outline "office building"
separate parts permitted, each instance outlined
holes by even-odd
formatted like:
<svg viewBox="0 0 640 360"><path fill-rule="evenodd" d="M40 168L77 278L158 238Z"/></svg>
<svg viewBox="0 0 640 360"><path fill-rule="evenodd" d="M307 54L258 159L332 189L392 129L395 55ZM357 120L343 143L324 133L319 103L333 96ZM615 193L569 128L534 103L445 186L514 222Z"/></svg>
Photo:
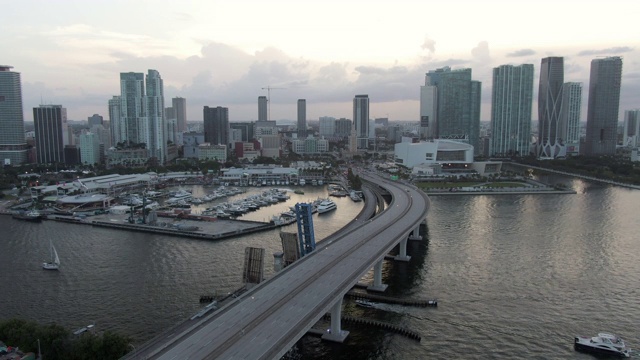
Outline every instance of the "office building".
<svg viewBox="0 0 640 360"><path fill-rule="evenodd" d="M564 141L560 135L564 133L562 130L562 124L560 120L560 114L562 107L562 92L564 81L564 61L563 57L548 57L542 59L540 73L538 97L538 140L536 148L536 155L541 158L554 158L562 155L566 152Z"/></svg>
<svg viewBox="0 0 640 360"><path fill-rule="evenodd" d="M0 65L0 160L2 165L18 165L27 162L27 144L25 138L25 134L20 73L11 70L13 67L5 65Z"/></svg>
<svg viewBox="0 0 640 360"><path fill-rule="evenodd" d="M351 120L345 118L341 118L336 120L335 121L335 135L338 137L344 138L344 139L348 138L351 134L352 128L353 128L353 124Z"/></svg>
<svg viewBox="0 0 640 360"><path fill-rule="evenodd" d="M254 131L255 123L253 122L233 122L229 124L231 129L239 130L241 133L241 141L244 142L248 142L254 139Z"/></svg>
<svg viewBox="0 0 640 360"><path fill-rule="evenodd" d="M212 145L229 145L229 133L230 129L229 124L229 119L228 108L224 107L211 107L205 106L203 111L205 142L209 143Z"/></svg>
<svg viewBox="0 0 640 360"><path fill-rule="evenodd" d="M335 125L336 119L333 117L324 116L319 118L319 132L320 136L327 137L333 137L335 134Z"/></svg>
<svg viewBox="0 0 640 360"><path fill-rule="evenodd" d="M68 130L66 109L59 105L41 105L33 110L35 136L36 158L39 164L64 164L64 146L68 144Z"/></svg>
<svg viewBox="0 0 640 360"><path fill-rule="evenodd" d="M267 97L265 96L259 96L258 99L258 121L266 121L271 119L268 119L268 114Z"/></svg>
<svg viewBox="0 0 640 360"><path fill-rule="evenodd" d="M307 134L307 130L306 107L306 99L298 99L297 104L297 134L298 138L305 138Z"/></svg>
<svg viewBox="0 0 640 360"><path fill-rule="evenodd" d="M111 143L115 146L122 145L126 138L126 128L122 119L121 112L121 96L113 96L108 102L109 119L110 119L109 123L110 127Z"/></svg>
<svg viewBox="0 0 640 360"><path fill-rule="evenodd" d="M608 155L615 154L617 142L617 130L622 70L622 57L608 57L606 58L594 59L591 63L587 117L585 145L585 155Z"/></svg>
<svg viewBox="0 0 640 360"><path fill-rule="evenodd" d="M533 91L533 78L534 68L532 64L524 64L519 66L507 65L502 65L493 69L492 95L491 124L492 133L490 145L489 156L505 157L520 156L528 156L531 140L531 126Z"/></svg>
<svg viewBox="0 0 640 360"><path fill-rule="evenodd" d="M559 137L563 139L565 152L560 156L572 156L579 155L580 147L581 127L580 123L582 100L582 83L574 82L568 82L563 84L562 97L562 108L560 114L560 128Z"/></svg>
<svg viewBox="0 0 640 360"><path fill-rule="evenodd" d="M357 139L357 149L368 149L369 137L369 100L368 95L356 95L353 101L353 121Z"/></svg>
<svg viewBox="0 0 640 360"><path fill-rule="evenodd" d="M177 125L177 131L181 133L187 131L186 99L181 97L172 98L172 106L174 118L176 119Z"/></svg>
<svg viewBox="0 0 640 360"><path fill-rule="evenodd" d="M421 128L427 128L425 137L432 138L448 139L470 143L477 151L479 138L480 114L481 82L470 79L473 72L469 69L450 70L450 66L430 71L426 75L425 85L421 90L421 102L426 101L426 103L421 103Z"/></svg>

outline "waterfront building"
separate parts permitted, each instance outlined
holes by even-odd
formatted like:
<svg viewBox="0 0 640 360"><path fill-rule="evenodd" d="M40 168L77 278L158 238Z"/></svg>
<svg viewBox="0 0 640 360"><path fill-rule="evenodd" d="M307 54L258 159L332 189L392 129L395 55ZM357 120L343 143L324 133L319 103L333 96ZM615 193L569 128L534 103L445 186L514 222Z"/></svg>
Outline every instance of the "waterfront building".
<svg viewBox="0 0 640 360"><path fill-rule="evenodd" d="M424 164L440 164L442 163L464 165L473 163L473 159L474 151L472 146L466 143L457 141L440 139L418 142L408 141L404 141L394 145L394 160L397 165L401 165L408 168L412 168L417 165Z"/></svg>
<svg viewBox="0 0 640 360"><path fill-rule="evenodd" d="M428 116L428 129L427 136L442 139L448 139L470 143L474 149L478 147L480 119L481 82L472 80L472 72L470 68L453 70L449 66L430 71L426 75L424 94L421 94L421 100L425 99L426 103L421 105L421 128L422 124L422 116Z"/></svg>
<svg viewBox="0 0 640 360"><path fill-rule="evenodd" d="M563 156L566 151L564 141L560 135L566 132L561 129L564 124L560 121L560 115L562 107L562 94L564 79L564 61L563 57L548 57L542 59L541 64L538 97L538 142L536 148L536 156L543 158L554 158L559 156Z"/></svg>
<svg viewBox="0 0 640 360"><path fill-rule="evenodd" d="M207 161L214 160L223 163L227 161L227 146L223 144L211 144L206 142L199 145L198 148L198 159Z"/></svg>
<svg viewBox="0 0 640 360"><path fill-rule="evenodd" d="M4 65L0 65L0 160L3 165L18 165L27 162L27 144L25 138L25 133L20 73L12 71L13 66Z"/></svg>
<svg viewBox="0 0 640 360"><path fill-rule="evenodd" d="M292 152L299 154L318 154L327 152L329 149L329 141L323 138L317 138L310 135L303 139L296 139L292 140Z"/></svg>
<svg viewBox="0 0 640 360"><path fill-rule="evenodd" d="M268 100L266 96L259 96L258 99L258 121L268 121L268 110L267 102Z"/></svg>
<svg viewBox="0 0 640 360"><path fill-rule="evenodd" d="M534 69L532 64L524 64L519 66L507 65L502 65L493 69L492 96L491 123L492 134L490 144L489 156L503 157L508 156L528 156L531 142L531 122L533 91L533 75Z"/></svg>
<svg viewBox="0 0 640 360"><path fill-rule="evenodd" d="M121 142L125 142L129 145L135 145L146 141L145 133L147 129L146 112L146 107L144 103L145 92L144 73L139 73L130 72L120 74L121 95L120 98L120 123L116 128L121 128L122 136Z"/></svg>
<svg viewBox="0 0 640 360"><path fill-rule="evenodd" d="M108 107L110 122L111 144L115 146L120 143L121 144L125 142L126 136L126 127L124 126L124 122L121 115L121 96L113 96L108 102Z"/></svg>
<svg viewBox="0 0 640 360"><path fill-rule="evenodd" d="M357 139L357 149L368 149L369 139L369 99L368 95L356 95L353 101L353 121Z"/></svg>
<svg viewBox="0 0 640 360"><path fill-rule="evenodd" d="M297 184L299 173L298 169L290 167L284 167L276 165L254 165L241 168L229 168L221 169L222 175L220 179L223 182L227 182L231 184L244 186L261 184L263 183L275 183L279 182L282 184Z"/></svg>
<svg viewBox="0 0 640 360"><path fill-rule="evenodd" d="M580 145L581 129L580 122L582 102L582 83L576 82L568 82L563 84L562 97L562 108L560 114L560 128L559 137L563 139L565 152L563 156L574 155L579 155L580 149Z"/></svg>
<svg viewBox="0 0 640 360"><path fill-rule="evenodd" d="M625 110L624 118L623 133L623 146L633 148L637 148L640 142L639 136L640 134L640 109L634 109L632 110Z"/></svg>
<svg viewBox="0 0 640 360"><path fill-rule="evenodd" d="M606 155L615 154L617 142L617 130L622 70L622 57L606 57L592 60L591 64L589 90L585 145L585 155Z"/></svg>
<svg viewBox="0 0 640 360"><path fill-rule="evenodd" d="M229 124L229 115L228 108L224 107L211 107L205 106L203 112L204 126L205 142L215 145L229 145L229 133L230 129Z"/></svg>
<svg viewBox="0 0 640 360"><path fill-rule="evenodd" d="M297 104L297 134L298 138L305 138L307 134L307 130L306 107L306 99L298 99Z"/></svg>
<svg viewBox="0 0 640 360"><path fill-rule="evenodd" d="M64 164L64 146L68 144L68 133L67 114L66 109L59 105L40 105L39 107L33 108L33 112L35 135L36 157L39 164Z"/></svg>

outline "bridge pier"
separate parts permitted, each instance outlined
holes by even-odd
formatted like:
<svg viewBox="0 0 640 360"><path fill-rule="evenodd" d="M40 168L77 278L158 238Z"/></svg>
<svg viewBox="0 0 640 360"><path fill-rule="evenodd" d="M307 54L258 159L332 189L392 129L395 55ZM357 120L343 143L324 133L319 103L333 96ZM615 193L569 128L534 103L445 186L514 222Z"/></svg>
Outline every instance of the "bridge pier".
<svg viewBox="0 0 640 360"><path fill-rule="evenodd" d="M403 261L408 262L411 258L411 256L407 256L407 245L408 239L403 239L399 244L399 254L393 258L395 259L393 260L399 261Z"/></svg>
<svg viewBox="0 0 640 360"><path fill-rule="evenodd" d="M321 338L325 340L343 343L350 331L342 330L341 327L341 311L343 298L341 296L333 306L331 310L331 325L329 331L323 334Z"/></svg>
<svg viewBox="0 0 640 360"><path fill-rule="evenodd" d="M414 229L409 237L409 240L422 240L422 238L419 231L420 229L420 225L418 224Z"/></svg>
<svg viewBox="0 0 640 360"><path fill-rule="evenodd" d="M379 260L374 266L374 284L368 287L367 288L368 291L372 291L383 292L385 291L388 285L382 283L382 268L383 260Z"/></svg>

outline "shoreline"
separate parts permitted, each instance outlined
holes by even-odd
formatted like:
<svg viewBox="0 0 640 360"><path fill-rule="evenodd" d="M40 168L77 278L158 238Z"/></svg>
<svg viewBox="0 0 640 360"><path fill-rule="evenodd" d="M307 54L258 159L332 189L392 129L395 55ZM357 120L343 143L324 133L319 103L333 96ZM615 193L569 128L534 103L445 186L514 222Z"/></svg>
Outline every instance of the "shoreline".
<svg viewBox="0 0 640 360"><path fill-rule="evenodd" d="M524 195L537 194L541 195L558 194L577 194L576 190L537 190L539 191L531 190L505 191L501 190L495 191L465 191L461 190L455 191L440 191L434 192L426 191L422 190L429 196L446 196L469 195Z"/></svg>

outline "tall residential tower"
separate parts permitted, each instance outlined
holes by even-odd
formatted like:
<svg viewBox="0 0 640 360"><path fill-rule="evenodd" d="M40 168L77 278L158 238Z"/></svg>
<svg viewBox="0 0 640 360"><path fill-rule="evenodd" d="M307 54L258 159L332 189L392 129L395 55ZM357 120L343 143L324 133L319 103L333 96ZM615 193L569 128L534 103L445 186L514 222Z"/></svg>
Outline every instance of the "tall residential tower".
<svg viewBox="0 0 640 360"><path fill-rule="evenodd" d="M531 126L533 87L533 77L534 69L532 64L524 64L519 66L503 65L493 69L491 124L492 131L489 156L528 156L531 140Z"/></svg>
<svg viewBox="0 0 640 360"><path fill-rule="evenodd" d="M27 162L27 146L25 138L24 120L22 99L21 82L20 73L11 71L12 67L5 65L0 65L0 161L2 165L18 165Z"/></svg>
<svg viewBox="0 0 640 360"><path fill-rule="evenodd" d="M353 101L353 120L356 139L357 137L357 149L368 149L369 131L369 100L368 95L356 95Z"/></svg>
<svg viewBox="0 0 640 360"><path fill-rule="evenodd" d="M68 135L67 114L66 109L59 105L41 105L33 110L33 114L35 134L36 159L39 164L52 164L56 163L61 164L65 164L64 151L64 146L68 144Z"/></svg>
<svg viewBox="0 0 640 360"><path fill-rule="evenodd" d="M297 134L298 138L305 138L307 134L306 135L307 130L306 109L306 99L298 99L297 104Z"/></svg>
<svg viewBox="0 0 640 360"><path fill-rule="evenodd" d="M565 145L564 139L559 136L562 134L561 128L560 115L562 104L562 93L564 78L564 61L563 57L548 57L542 59L539 84L538 99L538 140L536 152L538 157L549 158L554 158L563 154Z"/></svg>
<svg viewBox="0 0 640 360"><path fill-rule="evenodd" d="M591 63L587 119L585 145L585 155L604 155L615 154L617 141L617 130L622 70L622 57L606 57L608 58L594 59Z"/></svg>

